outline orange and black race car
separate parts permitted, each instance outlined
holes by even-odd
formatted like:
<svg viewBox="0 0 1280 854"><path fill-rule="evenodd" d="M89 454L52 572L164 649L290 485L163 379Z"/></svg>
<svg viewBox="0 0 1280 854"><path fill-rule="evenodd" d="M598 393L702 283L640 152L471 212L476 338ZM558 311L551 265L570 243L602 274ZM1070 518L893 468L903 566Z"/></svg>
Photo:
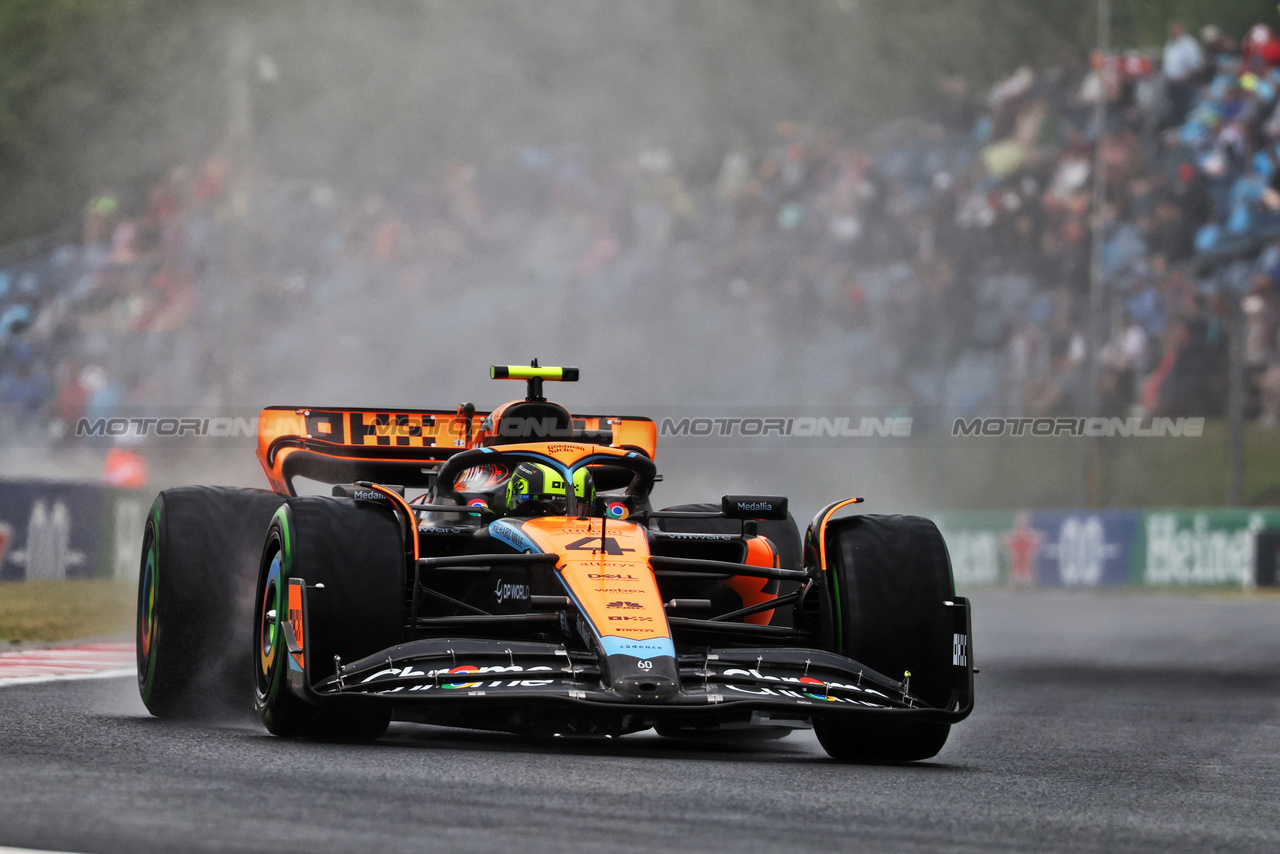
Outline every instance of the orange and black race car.
<svg viewBox="0 0 1280 854"><path fill-rule="evenodd" d="M139 690L155 716L209 716L251 701L268 730L278 735L341 740L377 739L394 720L535 734L618 735L652 728L671 737L777 735L812 725L825 749L836 758L879 761L919 760L935 755L974 704L969 603L955 594L947 549L933 522L912 516L836 515L861 499L835 501L816 515L802 541L783 496L726 494L718 503L654 509L650 495L657 481L655 424L643 417L574 414L543 397L543 381L576 381L578 369L528 366L493 367L491 377L527 381L527 396L484 413L467 403L454 410L375 411L271 406L260 416L258 454L272 490L190 486L161 492L147 517L140 574L137 643ZM331 495L298 495L320 483Z"/></svg>

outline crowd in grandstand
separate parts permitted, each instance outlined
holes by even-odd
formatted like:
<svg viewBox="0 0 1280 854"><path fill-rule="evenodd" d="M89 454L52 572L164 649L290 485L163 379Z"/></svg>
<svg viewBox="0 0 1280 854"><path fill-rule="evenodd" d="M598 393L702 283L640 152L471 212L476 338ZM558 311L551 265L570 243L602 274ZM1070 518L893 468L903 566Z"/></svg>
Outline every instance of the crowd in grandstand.
<svg viewBox="0 0 1280 854"><path fill-rule="evenodd" d="M982 94L954 76L939 80L936 110L853 141L832 128L781 120L769 138L681 151L655 146L606 162L580 146L524 147L497 164L451 163L441 176L365 193L257 175L242 193L232 184L235 165L216 155L197 168L179 166L136 195L103 189L86 204L80 235L43 251L0 255L0 406L11 425L40 433L130 404L195 405L215 400L228 374L244 370L244 352L227 353L235 325L301 300L322 310L354 295L413 300L499 280L618 293L642 291L658 302L680 289L698 289L753 313L778 337L836 336L857 372L850 381L921 413L1040 415L1077 413L1092 402L1099 414L1220 415L1225 411L1231 325L1243 324L1249 417L1280 421L1280 245L1265 245L1280 234L1280 38L1261 23L1237 40L1209 26L1194 37L1174 22L1165 48L1018 69ZM1099 176L1105 187L1096 274L1110 340L1097 342L1098 388L1088 389L1087 305L1095 277L1093 191Z"/></svg>

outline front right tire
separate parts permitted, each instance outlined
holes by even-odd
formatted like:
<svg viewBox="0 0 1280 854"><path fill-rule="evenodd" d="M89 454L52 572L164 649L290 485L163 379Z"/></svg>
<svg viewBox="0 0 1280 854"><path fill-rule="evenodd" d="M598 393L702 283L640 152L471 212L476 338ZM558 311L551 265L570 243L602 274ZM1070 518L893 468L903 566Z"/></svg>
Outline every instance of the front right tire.
<svg viewBox="0 0 1280 854"><path fill-rule="evenodd" d="M219 487L183 487L160 492L147 515L139 574L136 641L139 694L149 713L158 717L205 719L245 713L251 702L245 678L252 601L262 535L285 496L258 489Z"/></svg>

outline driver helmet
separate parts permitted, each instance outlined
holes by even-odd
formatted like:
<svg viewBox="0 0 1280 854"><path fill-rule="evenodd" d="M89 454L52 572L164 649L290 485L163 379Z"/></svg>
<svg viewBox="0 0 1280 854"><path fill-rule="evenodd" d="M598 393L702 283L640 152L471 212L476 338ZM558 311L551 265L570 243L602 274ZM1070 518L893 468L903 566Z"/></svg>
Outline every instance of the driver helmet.
<svg viewBox="0 0 1280 854"><path fill-rule="evenodd" d="M564 475L550 466L540 463L522 462L515 468L507 485L505 497L505 509L508 514L518 516L567 515L568 494ZM589 512L595 501L595 488L592 478L584 467L573 473L573 491L577 501L579 515Z"/></svg>

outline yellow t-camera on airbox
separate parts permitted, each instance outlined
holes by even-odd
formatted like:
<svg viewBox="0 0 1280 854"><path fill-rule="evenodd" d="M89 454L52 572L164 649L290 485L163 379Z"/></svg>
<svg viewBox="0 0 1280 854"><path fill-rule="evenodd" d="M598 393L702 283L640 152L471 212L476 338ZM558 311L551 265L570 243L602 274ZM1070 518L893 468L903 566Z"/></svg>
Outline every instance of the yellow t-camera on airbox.
<svg viewBox="0 0 1280 854"><path fill-rule="evenodd" d="M539 366L535 358L529 366L515 365L491 366L490 371L491 379L527 380L527 401L543 401L542 384L544 380L571 382L577 382L579 378L579 369L575 367Z"/></svg>

